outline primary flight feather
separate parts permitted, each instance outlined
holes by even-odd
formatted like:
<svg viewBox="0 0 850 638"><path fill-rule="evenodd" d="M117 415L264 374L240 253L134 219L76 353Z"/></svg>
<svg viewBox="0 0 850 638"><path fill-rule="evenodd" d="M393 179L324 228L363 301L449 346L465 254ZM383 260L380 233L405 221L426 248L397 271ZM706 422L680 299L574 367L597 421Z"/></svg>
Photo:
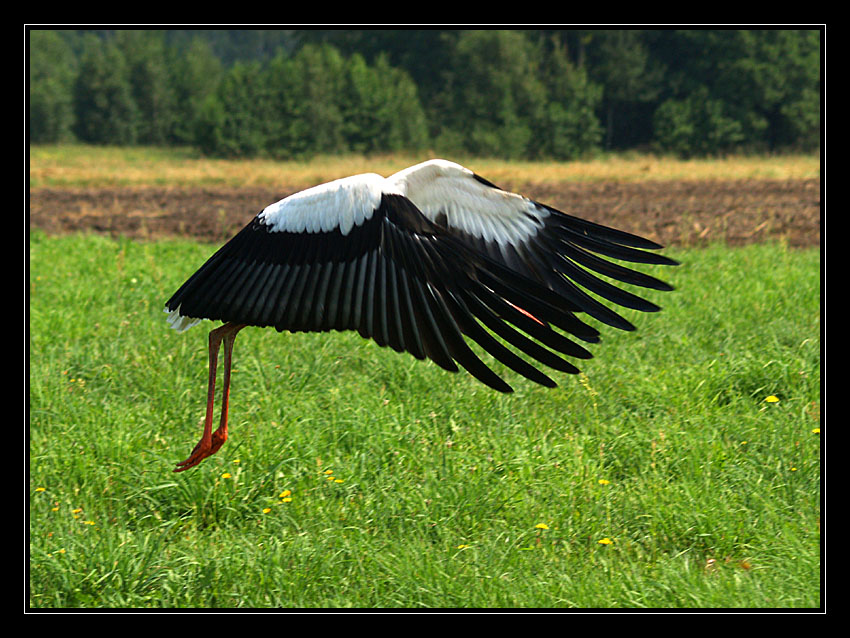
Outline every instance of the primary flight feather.
<svg viewBox="0 0 850 638"><path fill-rule="evenodd" d="M383 346L431 360L448 371L458 371L458 364L493 389L509 393L512 389L467 346L466 336L519 375L551 388L557 384L529 361L572 374L579 370L562 356L590 359L591 353L563 333L588 344L599 340L599 330L578 318L581 313L623 330L634 330L633 325L590 293L621 306L651 312L660 309L656 305L597 276L656 290L673 289L663 281L603 258L639 263L675 265L675 261L651 251L662 247L646 239L571 216L523 196L503 190L460 165L444 160L429 160L385 178L374 173L346 177L296 193L265 208L191 276L166 303L169 324L182 332L205 318L225 323L210 333L210 366L205 427L201 441L176 471L186 470L217 451L227 437L227 414L232 346L237 332L246 326L273 327L279 331L355 330ZM221 342L225 343L224 384L220 426L214 433L211 428L217 358ZM526 357L524 358L495 338L496 334Z"/></svg>

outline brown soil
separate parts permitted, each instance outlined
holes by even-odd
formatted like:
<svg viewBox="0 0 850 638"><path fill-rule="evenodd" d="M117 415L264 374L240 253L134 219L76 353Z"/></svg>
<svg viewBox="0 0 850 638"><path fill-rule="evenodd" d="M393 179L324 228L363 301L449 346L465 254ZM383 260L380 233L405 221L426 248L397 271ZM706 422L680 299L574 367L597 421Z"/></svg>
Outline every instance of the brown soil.
<svg viewBox="0 0 850 638"><path fill-rule="evenodd" d="M646 236L665 245L698 245L720 241L733 245L782 239L794 247L819 246L821 234L821 197L820 180L793 180L688 181L623 183L568 183L556 185L507 184L503 186L580 217ZM159 188L37 189L29 193L29 225L49 233L92 231L144 239L180 236L216 243L226 240L267 205L309 185L300 185L285 189L259 188L232 189L200 188Z"/></svg>

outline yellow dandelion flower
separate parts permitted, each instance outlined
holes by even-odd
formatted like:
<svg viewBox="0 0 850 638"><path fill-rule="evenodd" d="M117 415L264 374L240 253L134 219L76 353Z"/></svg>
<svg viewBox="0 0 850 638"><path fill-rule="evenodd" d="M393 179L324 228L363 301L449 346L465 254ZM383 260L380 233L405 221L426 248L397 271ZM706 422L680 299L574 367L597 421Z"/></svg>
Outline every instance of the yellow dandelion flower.
<svg viewBox="0 0 850 638"><path fill-rule="evenodd" d="M265 508L261 511L265 514L269 513L271 510L271 508L267 507Z"/></svg>
<svg viewBox="0 0 850 638"><path fill-rule="evenodd" d="M333 470L329 469L325 471L324 470L324 474L329 475L333 474Z"/></svg>
<svg viewBox="0 0 850 638"><path fill-rule="evenodd" d="M57 553L64 554L66 553L66 550L63 548L62 548L58 550Z"/></svg>
<svg viewBox="0 0 850 638"><path fill-rule="evenodd" d="M291 490L287 490L289 489L285 490L279 495L281 499L282 498L285 498L290 496L291 494Z"/></svg>
<svg viewBox="0 0 850 638"><path fill-rule="evenodd" d="M44 487L37 487L36 489L35 487L35 492L42 492L46 491L46 488Z"/></svg>
<svg viewBox="0 0 850 638"><path fill-rule="evenodd" d="M83 523L87 525L95 525L95 522L93 521L84 521Z"/></svg>
<svg viewBox="0 0 850 638"><path fill-rule="evenodd" d="M345 481L342 479L335 479L334 482L337 483L342 483Z"/></svg>
<svg viewBox="0 0 850 638"><path fill-rule="evenodd" d="M821 429L818 427L819 428L815 428L810 431L814 434L819 434L821 433Z"/></svg>
<svg viewBox="0 0 850 638"><path fill-rule="evenodd" d="M599 544L608 545L613 544L613 542L610 538L606 537L596 542Z"/></svg>
<svg viewBox="0 0 850 638"><path fill-rule="evenodd" d="M241 462L240 459L234 459L233 462L233 464L239 464Z"/></svg>
<svg viewBox="0 0 850 638"><path fill-rule="evenodd" d="M292 501L292 498L288 497L281 499L281 502L287 503Z"/></svg>
<svg viewBox="0 0 850 638"><path fill-rule="evenodd" d="M223 479L229 479L233 476L230 473L226 472L221 475L222 480Z"/></svg>
<svg viewBox="0 0 850 638"><path fill-rule="evenodd" d="M543 523L540 523L534 526L537 529L547 530L549 529L548 525L547 525Z"/></svg>
<svg viewBox="0 0 850 638"><path fill-rule="evenodd" d="M465 549L470 547L470 545L466 544L460 544L462 545L458 545L457 548L459 550Z"/></svg>
<svg viewBox="0 0 850 638"><path fill-rule="evenodd" d="M796 467L792 467L791 466L790 471L795 472L797 471L797 468Z"/></svg>
<svg viewBox="0 0 850 638"><path fill-rule="evenodd" d="M51 507L51 511L55 512L59 510L59 507L57 506L52 508Z"/></svg>
<svg viewBox="0 0 850 638"><path fill-rule="evenodd" d="M606 485L610 484L610 481L606 479L599 479L598 482L601 485Z"/></svg>
<svg viewBox="0 0 850 638"><path fill-rule="evenodd" d="M81 511L82 513L82 508L76 508L72 510L72 514L79 514Z"/></svg>
<svg viewBox="0 0 850 638"><path fill-rule="evenodd" d="M771 403L775 403L780 401L779 398L774 395L770 395L764 400L767 402Z"/></svg>

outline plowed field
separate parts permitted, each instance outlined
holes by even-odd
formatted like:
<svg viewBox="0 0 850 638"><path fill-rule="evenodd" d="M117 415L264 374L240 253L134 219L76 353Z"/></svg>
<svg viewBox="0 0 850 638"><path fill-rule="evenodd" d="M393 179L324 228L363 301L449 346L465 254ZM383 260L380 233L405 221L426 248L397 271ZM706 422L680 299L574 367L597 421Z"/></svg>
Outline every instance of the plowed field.
<svg viewBox="0 0 850 638"><path fill-rule="evenodd" d="M724 242L731 245L782 239L795 247L818 246L821 238L821 192L819 180L758 180L731 181L651 181L632 183L564 183L552 185L500 184L564 211L590 220L637 233L667 245L698 245L711 242ZM252 188L161 188L149 187L81 189L40 188L29 192L29 225L51 233L90 231L147 239L180 236L216 243L228 238L267 205L312 184L294 184L286 189Z"/></svg>

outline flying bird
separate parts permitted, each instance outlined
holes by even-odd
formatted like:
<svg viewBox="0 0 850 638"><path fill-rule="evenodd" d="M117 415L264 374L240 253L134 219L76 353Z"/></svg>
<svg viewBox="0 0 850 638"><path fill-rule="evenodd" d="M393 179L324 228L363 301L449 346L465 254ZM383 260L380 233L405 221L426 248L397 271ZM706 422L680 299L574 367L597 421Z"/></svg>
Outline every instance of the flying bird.
<svg viewBox="0 0 850 638"><path fill-rule="evenodd" d="M592 354L577 342L598 343L600 332L579 317L581 313L621 330L635 330L632 324L589 293L620 306L652 313L660 307L593 274L636 286L665 291L673 288L656 278L605 259L648 264L676 265L675 261L652 251L662 246L635 235L581 219L501 188L454 162L436 159L417 164L387 178L371 173L342 178L298 192L266 207L201 266L165 304L169 324L181 332L206 319L224 322L209 333L209 377L203 436L187 459L177 464L176 472L192 468L217 451L226 440L232 351L237 333L246 326L273 327L278 331L309 332L355 330L363 337L455 372L459 365L489 387L505 393L513 389L470 349L465 336L517 374L550 388L557 384L528 360L568 374L579 370L563 356L587 360ZM224 342L223 389L219 428L212 430L217 361Z"/></svg>

